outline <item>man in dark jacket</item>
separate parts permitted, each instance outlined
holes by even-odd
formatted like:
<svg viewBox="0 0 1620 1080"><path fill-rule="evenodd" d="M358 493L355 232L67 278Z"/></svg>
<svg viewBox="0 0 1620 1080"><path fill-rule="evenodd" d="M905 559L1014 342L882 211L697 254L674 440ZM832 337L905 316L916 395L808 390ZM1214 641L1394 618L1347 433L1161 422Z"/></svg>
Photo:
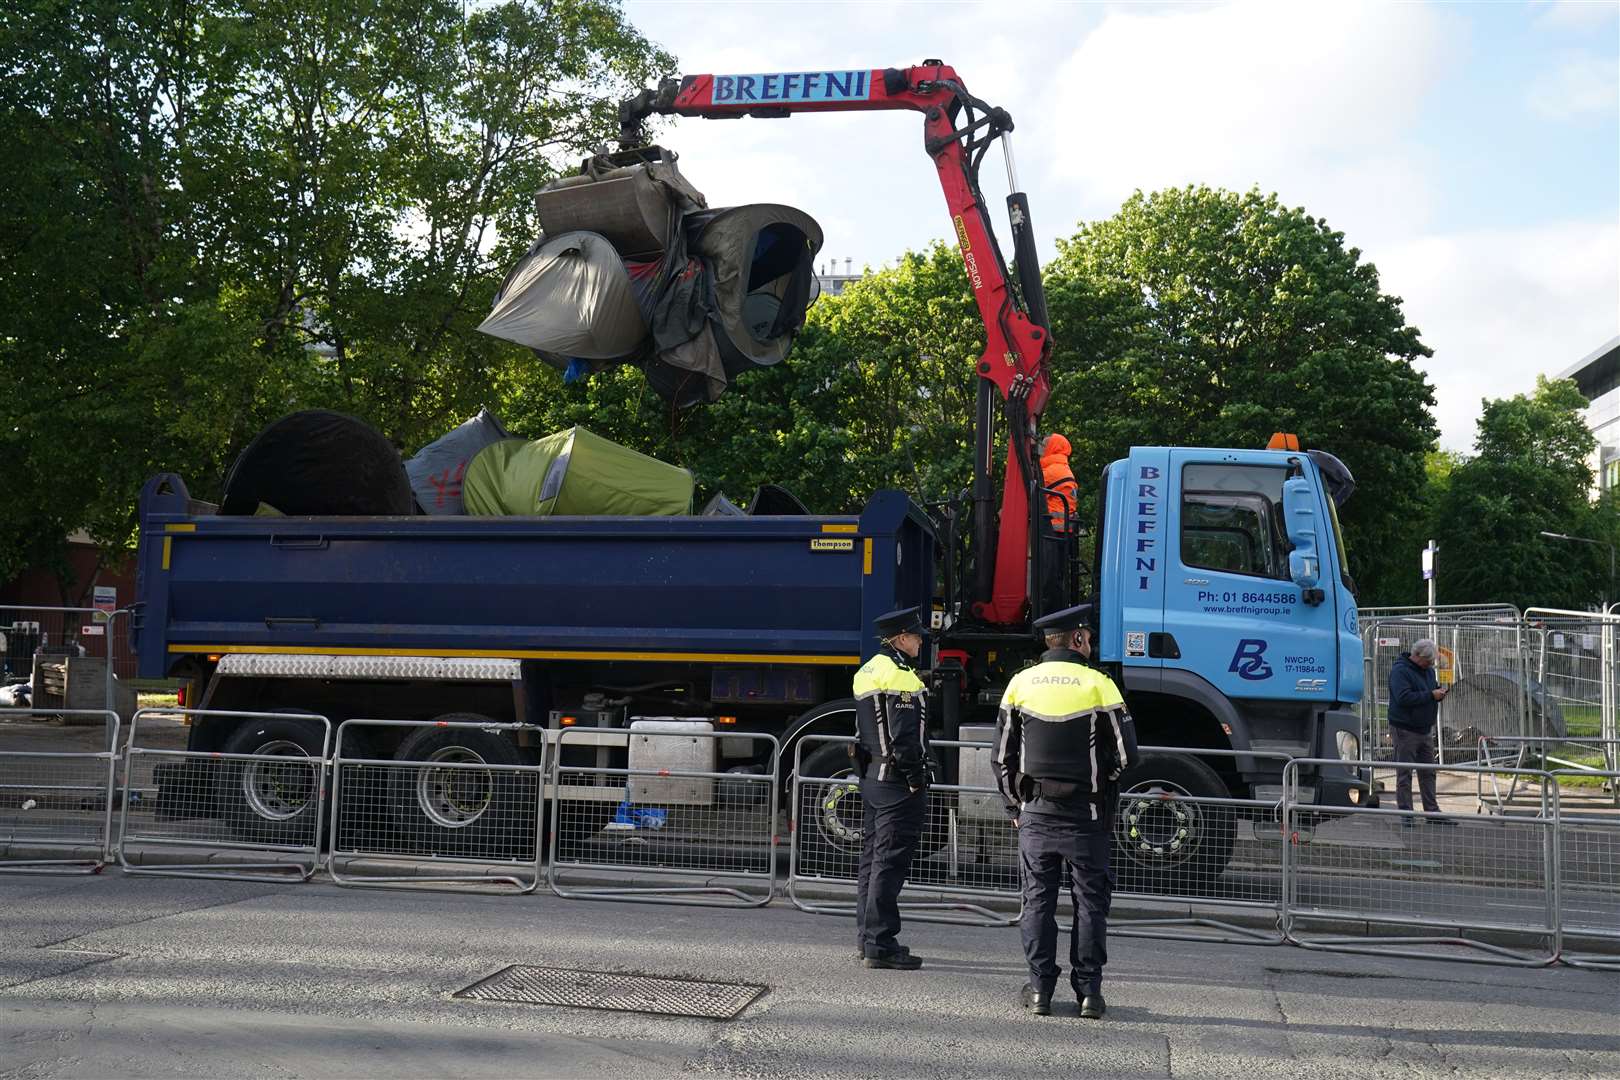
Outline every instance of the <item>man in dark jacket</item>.
<svg viewBox="0 0 1620 1080"><path fill-rule="evenodd" d="M1392 666L1388 679L1389 695L1388 717L1396 762L1433 764L1435 760L1434 732L1440 703L1448 692L1440 687L1434 669L1438 646L1432 639L1421 639L1414 644L1410 652L1403 652ZM1434 770L1396 769L1396 802L1401 811L1409 812L1413 809L1411 788L1413 771L1417 771L1423 809L1430 814L1438 814L1440 809L1436 798ZM1402 827L1411 827L1415 821L1410 815L1401 819ZM1437 823L1452 824L1444 818L1434 818Z"/></svg>

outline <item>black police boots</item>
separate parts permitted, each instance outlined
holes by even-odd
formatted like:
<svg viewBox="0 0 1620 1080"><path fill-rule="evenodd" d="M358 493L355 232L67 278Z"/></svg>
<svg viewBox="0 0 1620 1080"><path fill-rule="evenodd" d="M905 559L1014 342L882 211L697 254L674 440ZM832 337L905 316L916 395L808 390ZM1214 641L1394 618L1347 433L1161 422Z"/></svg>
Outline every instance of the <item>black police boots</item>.
<svg viewBox="0 0 1620 1080"><path fill-rule="evenodd" d="M1037 989L1034 985L1027 983L1020 990L1020 1000L1023 1007L1035 1015L1042 1016L1047 1016L1051 1014L1051 1002L1053 994L1053 988Z"/></svg>
<svg viewBox="0 0 1620 1080"><path fill-rule="evenodd" d="M1106 1011L1106 1003L1100 990L1085 994L1081 997L1079 1014L1083 1019L1101 1019Z"/></svg>
<svg viewBox="0 0 1620 1080"><path fill-rule="evenodd" d="M865 956L863 963L866 968L906 970L916 970L922 967L922 960L903 948L896 951L876 956Z"/></svg>

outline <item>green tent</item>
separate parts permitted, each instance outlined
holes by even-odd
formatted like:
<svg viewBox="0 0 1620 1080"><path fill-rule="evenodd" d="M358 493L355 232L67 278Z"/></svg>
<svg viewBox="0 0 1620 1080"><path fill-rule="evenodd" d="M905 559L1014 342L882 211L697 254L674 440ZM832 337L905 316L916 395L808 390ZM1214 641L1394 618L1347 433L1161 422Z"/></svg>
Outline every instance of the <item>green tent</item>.
<svg viewBox="0 0 1620 1080"><path fill-rule="evenodd" d="M621 516L689 514L695 481L689 472L618 445L579 426L533 441L510 439L489 444L472 459L463 478L462 493L466 514L488 516L616 515Z"/></svg>

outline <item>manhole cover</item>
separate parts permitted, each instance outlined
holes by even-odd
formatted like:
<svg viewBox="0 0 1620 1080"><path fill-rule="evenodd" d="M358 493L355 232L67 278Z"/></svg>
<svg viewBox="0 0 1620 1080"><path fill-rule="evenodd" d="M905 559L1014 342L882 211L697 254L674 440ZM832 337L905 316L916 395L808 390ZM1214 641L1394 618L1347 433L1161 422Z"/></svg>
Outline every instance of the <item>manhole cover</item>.
<svg viewBox="0 0 1620 1080"><path fill-rule="evenodd" d="M514 965L457 992L454 997L488 1001L501 1001L713 1019L733 1019L766 990L764 986L726 983L568 969Z"/></svg>

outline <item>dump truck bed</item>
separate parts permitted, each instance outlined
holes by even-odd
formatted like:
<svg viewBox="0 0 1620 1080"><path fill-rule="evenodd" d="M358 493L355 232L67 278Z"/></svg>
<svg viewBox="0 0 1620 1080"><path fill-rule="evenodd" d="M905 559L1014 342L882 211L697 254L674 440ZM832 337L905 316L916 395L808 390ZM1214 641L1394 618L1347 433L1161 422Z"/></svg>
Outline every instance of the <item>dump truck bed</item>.
<svg viewBox="0 0 1620 1080"><path fill-rule="evenodd" d="M132 618L142 677L164 677L187 655L240 653L461 656L533 659L720 661L852 665L871 654L873 617L896 606L929 603L932 594L934 537L927 515L901 491L878 491L859 515L822 517L239 517L199 514L180 479L168 473L150 480L142 494L137 602Z"/></svg>

